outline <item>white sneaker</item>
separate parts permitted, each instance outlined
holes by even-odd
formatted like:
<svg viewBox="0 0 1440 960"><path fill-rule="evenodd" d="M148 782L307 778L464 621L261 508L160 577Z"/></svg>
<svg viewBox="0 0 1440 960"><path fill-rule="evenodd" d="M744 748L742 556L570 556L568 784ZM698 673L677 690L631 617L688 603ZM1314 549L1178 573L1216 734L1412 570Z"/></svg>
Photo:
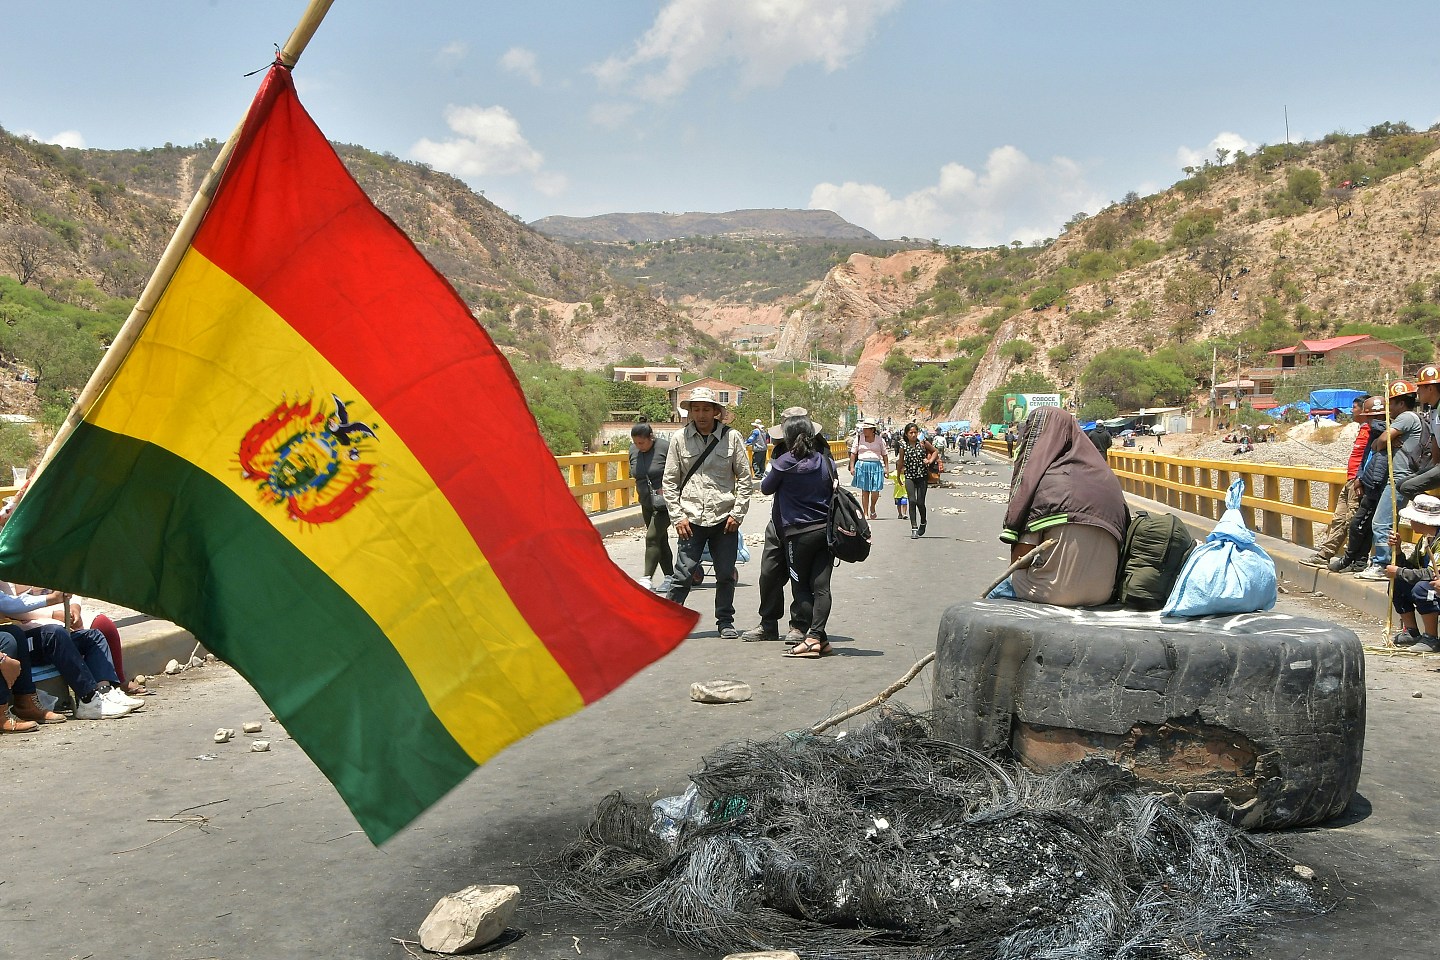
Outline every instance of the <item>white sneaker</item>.
<svg viewBox="0 0 1440 960"><path fill-rule="evenodd" d="M98 720L113 719L128 715L132 711L129 707L118 704L111 700L107 699L105 695L97 692L89 702L79 701L75 704L74 715L75 719L86 720Z"/></svg>
<svg viewBox="0 0 1440 960"><path fill-rule="evenodd" d="M131 711L137 711L145 706L144 700L131 697L120 689L116 687L111 686L104 696L113 703L119 705L128 707Z"/></svg>
<svg viewBox="0 0 1440 960"><path fill-rule="evenodd" d="M1385 567L1382 565L1371 564L1360 572L1354 575L1354 579L1372 581L1384 581L1388 579L1385 572Z"/></svg>

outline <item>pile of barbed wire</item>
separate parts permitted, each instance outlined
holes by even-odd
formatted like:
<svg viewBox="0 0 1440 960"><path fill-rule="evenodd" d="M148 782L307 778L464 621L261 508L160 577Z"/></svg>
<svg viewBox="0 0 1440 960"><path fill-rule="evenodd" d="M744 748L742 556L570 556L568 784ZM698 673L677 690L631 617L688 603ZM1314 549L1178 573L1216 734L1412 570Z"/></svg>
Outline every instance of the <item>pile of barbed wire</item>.
<svg viewBox="0 0 1440 960"><path fill-rule="evenodd" d="M1274 848L1220 821L1147 791L1126 770L1092 759L1057 773L1038 774L932 737L928 717L887 708L873 723L848 735L789 734L763 743L732 744L706 757L687 794L650 804L612 795L601 802L583 835L540 871L552 901L571 905L618 926L640 924L704 951L787 949L815 958L946 960L1095 960L1192 957L1195 949L1267 923L1322 913L1334 904L1328 889Z"/></svg>

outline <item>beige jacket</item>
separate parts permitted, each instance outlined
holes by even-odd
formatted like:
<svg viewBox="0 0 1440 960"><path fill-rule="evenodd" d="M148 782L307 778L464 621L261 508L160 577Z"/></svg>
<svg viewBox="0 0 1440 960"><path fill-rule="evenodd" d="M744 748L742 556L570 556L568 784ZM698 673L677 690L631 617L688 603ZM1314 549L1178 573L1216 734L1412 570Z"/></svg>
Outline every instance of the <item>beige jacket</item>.
<svg viewBox="0 0 1440 960"><path fill-rule="evenodd" d="M748 509L752 488L752 470L750 457L743 437L734 428L718 427L712 436L719 445L710 454L680 492L679 485L709 441L700 435L692 422L672 435L664 471L662 490L673 524L685 519L694 524L709 526L722 524L727 516L735 516L737 523L743 520Z"/></svg>

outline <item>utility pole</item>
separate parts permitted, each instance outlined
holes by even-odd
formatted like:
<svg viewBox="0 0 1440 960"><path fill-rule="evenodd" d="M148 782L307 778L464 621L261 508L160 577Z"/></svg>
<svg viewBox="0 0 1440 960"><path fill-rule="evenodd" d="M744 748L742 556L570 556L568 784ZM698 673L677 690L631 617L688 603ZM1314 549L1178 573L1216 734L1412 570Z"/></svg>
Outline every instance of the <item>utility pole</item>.
<svg viewBox="0 0 1440 960"><path fill-rule="evenodd" d="M1218 392L1216 387L1217 377L1218 348L1212 344L1212 363L1210 397L1211 430L1215 429L1215 419L1218 415Z"/></svg>

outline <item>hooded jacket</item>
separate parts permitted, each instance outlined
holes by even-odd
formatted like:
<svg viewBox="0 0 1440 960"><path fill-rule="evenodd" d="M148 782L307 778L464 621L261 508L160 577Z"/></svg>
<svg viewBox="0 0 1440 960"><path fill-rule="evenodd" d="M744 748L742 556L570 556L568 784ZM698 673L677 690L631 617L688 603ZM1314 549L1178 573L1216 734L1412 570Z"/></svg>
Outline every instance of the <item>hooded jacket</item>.
<svg viewBox="0 0 1440 960"><path fill-rule="evenodd" d="M1128 513L1120 483L1105 460L1071 415L1059 407L1043 407L1033 410L1026 419L1016 451L1010 496L1000 540L1013 544L1025 533L1037 532L1066 522L1100 527L1122 542L1127 524Z"/></svg>
<svg viewBox="0 0 1440 960"><path fill-rule="evenodd" d="M780 530L790 530L826 523L832 493L833 477L831 459L818 451L799 461L788 451L772 461L770 471L761 479L761 493L775 496L774 509Z"/></svg>

